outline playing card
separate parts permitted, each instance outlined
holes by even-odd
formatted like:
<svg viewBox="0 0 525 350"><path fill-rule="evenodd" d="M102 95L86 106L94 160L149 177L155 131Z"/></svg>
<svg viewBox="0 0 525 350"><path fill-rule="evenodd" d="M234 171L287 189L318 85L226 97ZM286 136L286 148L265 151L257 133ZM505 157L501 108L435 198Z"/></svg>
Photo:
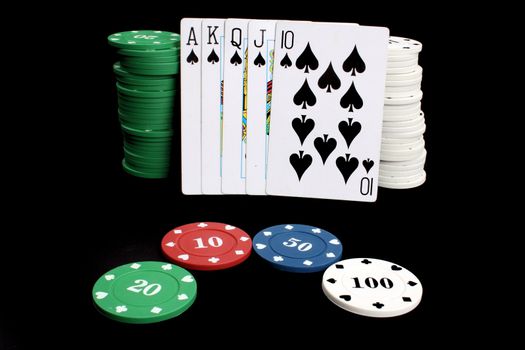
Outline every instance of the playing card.
<svg viewBox="0 0 525 350"><path fill-rule="evenodd" d="M311 23L282 21L276 24L276 44L272 102L272 112L266 193L277 195L364 201L375 201L377 196L378 170L381 139L381 130L387 56L388 29L379 27L353 26L337 23Z"/></svg>
<svg viewBox="0 0 525 350"><path fill-rule="evenodd" d="M254 195L265 195L268 142L270 127L270 114L274 58L275 34L276 20L253 20L249 22L248 31L248 85L247 142L246 175L246 193Z"/></svg>
<svg viewBox="0 0 525 350"><path fill-rule="evenodd" d="M246 175L246 119L247 97L247 71L246 60L248 52L247 50L248 20L244 19L227 19L225 23L225 43L223 68L224 72L223 130L222 177L222 193L229 194L242 194L246 193L245 179Z"/></svg>
<svg viewBox="0 0 525 350"><path fill-rule="evenodd" d="M221 148L222 126L222 104L223 70L222 70L224 46L224 19L203 19L202 24L201 79L201 120L202 170L202 192L205 194L221 194Z"/></svg>
<svg viewBox="0 0 525 350"><path fill-rule="evenodd" d="M201 183L201 46L201 27L202 19L192 18L183 18L181 22L181 78L181 157L182 183L182 192L185 194L202 194Z"/></svg>

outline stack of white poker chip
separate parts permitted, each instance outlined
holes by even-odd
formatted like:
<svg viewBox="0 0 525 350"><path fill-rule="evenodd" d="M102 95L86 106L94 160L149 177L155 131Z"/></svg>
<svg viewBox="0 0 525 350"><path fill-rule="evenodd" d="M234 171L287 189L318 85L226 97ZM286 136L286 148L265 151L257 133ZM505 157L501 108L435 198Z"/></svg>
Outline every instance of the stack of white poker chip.
<svg viewBox="0 0 525 350"><path fill-rule="evenodd" d="M421 110L421 100L423 95L421 89L422 69L418 64L418 56L422 49L422 44L414 40L397 37L390 37L389 43L385 95L385 99L379 174L379 186L387 188L399 189L412 188L422 185L425 181L426 175L424 168L426 157L425 142L423 136L426 128L424 114Z"/></svg>

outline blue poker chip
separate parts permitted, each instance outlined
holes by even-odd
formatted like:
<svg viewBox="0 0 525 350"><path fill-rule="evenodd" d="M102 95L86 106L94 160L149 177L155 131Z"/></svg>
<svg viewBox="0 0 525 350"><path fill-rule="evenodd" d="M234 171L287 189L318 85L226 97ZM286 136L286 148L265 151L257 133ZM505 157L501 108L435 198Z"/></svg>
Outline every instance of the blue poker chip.
<svg viewBox="0 0 525 350"><path fill-rule="evenodd" d="M293 272L306 273L322 271L334 263L340 260L342 255L342 245L337 237L326 231L316 227L305 225L291 224L272 226L261 231L253 238L253 250L264 259L271 263L275 268L286 271Z"/></svg>

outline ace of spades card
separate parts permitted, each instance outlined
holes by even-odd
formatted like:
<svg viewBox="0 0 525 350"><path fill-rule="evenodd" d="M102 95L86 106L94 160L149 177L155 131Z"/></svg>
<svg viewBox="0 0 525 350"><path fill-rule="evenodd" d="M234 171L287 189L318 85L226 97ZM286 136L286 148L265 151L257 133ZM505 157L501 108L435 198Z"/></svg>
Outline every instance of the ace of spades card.
<svg viewBox="0 0 525 350"><path fill-rule="evenodd" d="M377 193L388 40L388 28L329 23L312 23L280 21L276 27L276 40L272 106L272 113L266 193L274 195L364 201L371 202L376 200Z"/></svg>
<svg viewBox="0 0 525 350"><path fill-rule="evenodd" d="M201 181L201 61L201 27L202 19L196 18L185 18L181 20L181 68L181 156L182 190L183 194L202 194Z"/></svg>

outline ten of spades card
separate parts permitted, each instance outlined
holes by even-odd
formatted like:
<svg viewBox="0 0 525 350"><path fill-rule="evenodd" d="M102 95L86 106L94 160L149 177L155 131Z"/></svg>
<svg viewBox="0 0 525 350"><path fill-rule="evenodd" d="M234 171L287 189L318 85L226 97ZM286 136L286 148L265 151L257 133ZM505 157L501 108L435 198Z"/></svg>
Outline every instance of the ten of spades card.
<svg viewBox="0 0 525 350"><path fill-rule="evenodd" d="M246 174L246 145L247 139L246 135L247 107L247 70L246 61L248 53L247 46L249 20L243 19L227 19L224 26L225 42L223 67L224 73L223 126L222 181L222 193L229 194L246 194L245 182Z"/></svg>
<svg viewBox="0 0 525 350"><path fill-rule="evenodd" d="M202 42L201 77L201 149L202 192L205 194L221 194L221 170L222 138L223 74L224 30L224 19L203 19L201 29Z"/></svg>
<svg viewBox="0 0 525 350"><path fill-rule="evenodd" d="M275 31L276 20L253 20L249 22L248 33L248 93L247 143L246 176L246 193L254 195L265 195L268 146L270 127L270 120L272 88L274 57Z"/></svg>
<svg viewBox="0 0 525 350"><path fill-rule="evenodd" d="M183 194L202 194L201 183L201 46L201 27L202 19L192 18L183 18L181 22L181 91L181 156L182 190Z"/></svg>
<svg viewBox="0 0 525 350"><path fill-rule="evenodd" d="M268 194L290 196L363 201L375 201L377 196L378 175L387 55L388 29L380 27L352 26L336 23L312 23L280 21L276 26L275 64L274 69L269 153L266 190Z"/></svg>

